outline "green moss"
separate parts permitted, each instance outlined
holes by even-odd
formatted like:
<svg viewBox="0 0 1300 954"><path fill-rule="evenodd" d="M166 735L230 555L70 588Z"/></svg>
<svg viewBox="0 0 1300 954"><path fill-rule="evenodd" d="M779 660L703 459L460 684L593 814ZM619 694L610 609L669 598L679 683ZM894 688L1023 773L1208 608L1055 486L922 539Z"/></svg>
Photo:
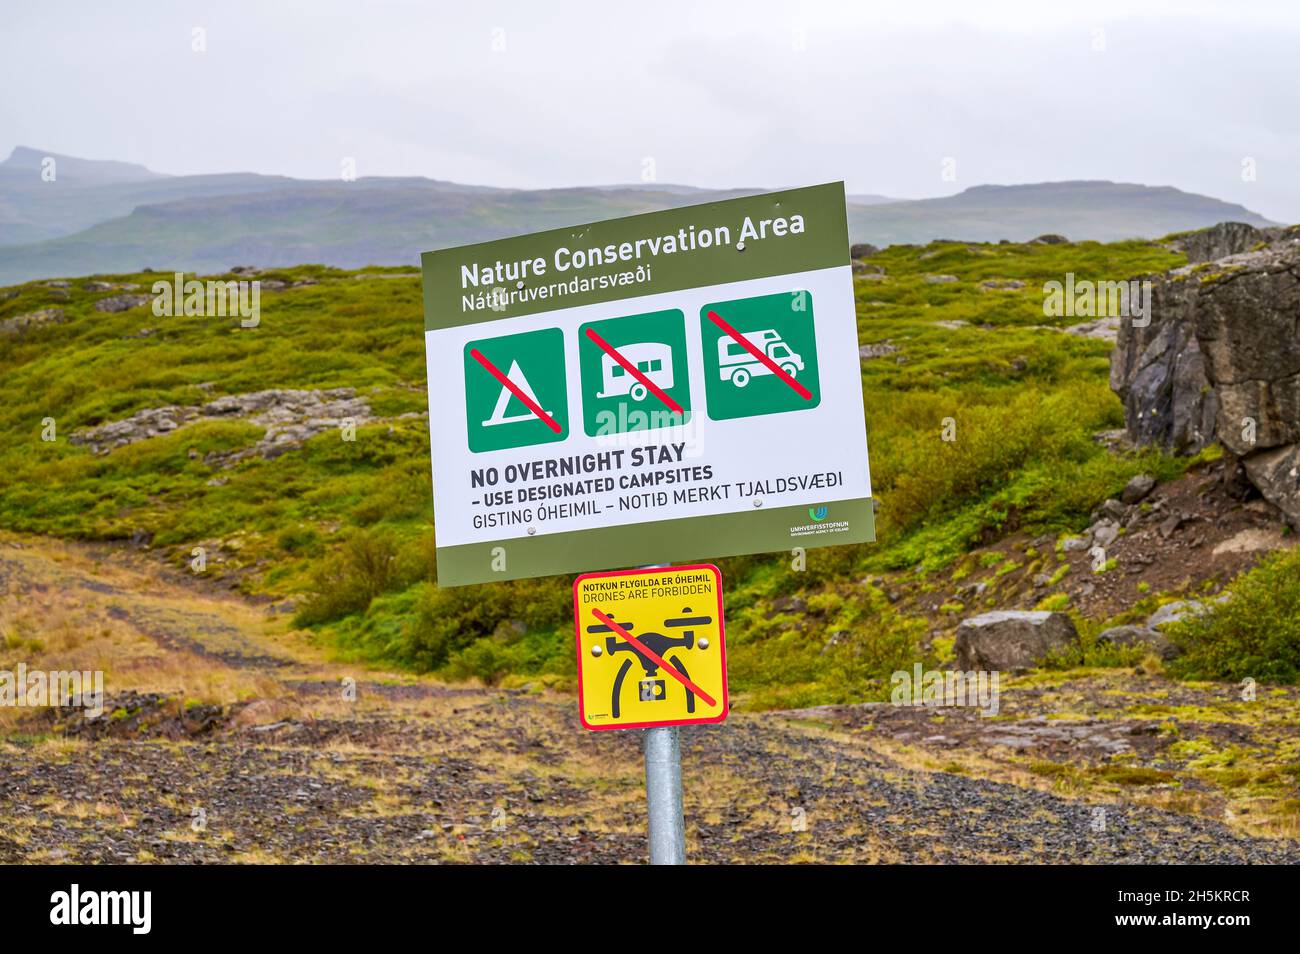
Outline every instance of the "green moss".
<svg viewBox="0 0 1300 954"><path fill-rule="evenodd" d="M1102 781L1130 787L1161 785L1177 781L1172 773L1151 768L1118 764L1112 763L1093 770L1095 777Z"/></svg>

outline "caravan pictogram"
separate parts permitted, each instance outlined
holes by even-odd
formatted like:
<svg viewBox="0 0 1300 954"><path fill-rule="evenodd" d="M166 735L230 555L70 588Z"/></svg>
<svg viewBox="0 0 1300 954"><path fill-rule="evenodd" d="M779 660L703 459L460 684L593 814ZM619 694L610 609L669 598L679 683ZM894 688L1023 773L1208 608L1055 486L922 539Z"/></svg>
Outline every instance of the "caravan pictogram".
<svg viewBox="0 0 1300 954"><path fill-rule="evenodd" d="M690 420L691 402L684 315L678 308L663 311L626 316L586 323L580 327L579 362L582 381L584 428L589 437L600 437L610 434L678 426Z"/></svg>

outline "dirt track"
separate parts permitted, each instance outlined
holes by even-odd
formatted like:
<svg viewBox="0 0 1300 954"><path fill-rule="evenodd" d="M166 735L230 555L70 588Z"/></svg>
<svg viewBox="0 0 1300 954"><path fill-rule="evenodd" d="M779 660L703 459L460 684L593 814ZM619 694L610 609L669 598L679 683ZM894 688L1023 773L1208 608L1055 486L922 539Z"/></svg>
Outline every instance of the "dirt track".
<svg viewBox="0 0 1300 954"><path fill-rule="evenodd" d="M4 649L5 667L25 651L46 668L105 668L110 715L89 725L75 710L9 711L0 726L0 862L42 861L539 862L640 862L646 853L639 733L588 733L577 727L572 700L560 694L466 688L338 665L262 609L232 597L198 592L151 569L148 559L15 538L20 548L0 540L0 610L8 633L32 634L42 645ZM1119 673L1006 692L1006 718L871 706L751 715L736 713L724 725L683 730L688 856L702 862L815 861L1298 862L1300 849L1293 838L1252 837L1214 817L1213 792L1193 810L1165 811L1149 793L1061 790L1060 781L1025 771L1026 760L1084 764L1116 758L1169 767L1170 788L1186 795L1197 783L1179 772L1154 726L1169 722L1165 716L1119 718L1105 708L1116 692L1153 693L1140 676ZM1283 718L1275 725L1217 726L1227 744L1281 745L1274 734L1294 731ZM1175 701L1208 709L1229 690L1209 688ZM356 678L355 701L344 682Z"/></svg>

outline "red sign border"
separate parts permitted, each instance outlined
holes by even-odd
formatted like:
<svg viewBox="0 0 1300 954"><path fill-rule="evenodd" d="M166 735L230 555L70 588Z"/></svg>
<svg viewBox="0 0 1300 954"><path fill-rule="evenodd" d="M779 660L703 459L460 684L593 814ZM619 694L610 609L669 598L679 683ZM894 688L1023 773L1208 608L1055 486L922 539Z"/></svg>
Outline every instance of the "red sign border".
<svg viewBox="0 0 1300 954"><path fill-rule="evenodd" d="M719 568L711 563L690 565L589 572L575 578L573 586L573 599L575 623L575 645L578 685L579 719L584 728L595 731L638 729L672 726L721 723L728 717L730 707L725 639L725 623L723 605L722 574ZM585 698L583 681L582 636L583 622L579 614L578 599L579 586L584 580L665 573L671 571L684 571L705 570L714 573L717 595L718 644L722 669L722 681L720 697L721 711L717 716L650 722L595 725L588 723L585 717Z"/></svg>

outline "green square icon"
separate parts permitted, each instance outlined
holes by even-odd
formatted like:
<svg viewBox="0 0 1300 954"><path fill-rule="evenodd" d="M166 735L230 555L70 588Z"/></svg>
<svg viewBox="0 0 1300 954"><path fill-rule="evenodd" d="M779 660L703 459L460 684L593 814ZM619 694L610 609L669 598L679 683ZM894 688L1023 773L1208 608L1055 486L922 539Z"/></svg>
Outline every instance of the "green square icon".
<svg viewBox="0 0 1300 954"><path fill-rule="evenodd" d="M593 437L611 434L678 426L690 419L691 411L684 315L678 308L586 323L579 330L579 351L585 433Z"/></svg>
<svg viewBox="0 0 1300 954"><path fill-rule="evenodd" d="M801 290L707 304L701 309L700 316L707 408L710 419L723 420L816 408L821 403L812 298L808 291Z"/></svg>
<svg viewBox="0 0 1300 954"><path fill-rule="evenodd" d="M469 449L476 453L565 440L568 435L567 397L563 333L558 327L468 342L464 349L465 401Z"/></svg>

